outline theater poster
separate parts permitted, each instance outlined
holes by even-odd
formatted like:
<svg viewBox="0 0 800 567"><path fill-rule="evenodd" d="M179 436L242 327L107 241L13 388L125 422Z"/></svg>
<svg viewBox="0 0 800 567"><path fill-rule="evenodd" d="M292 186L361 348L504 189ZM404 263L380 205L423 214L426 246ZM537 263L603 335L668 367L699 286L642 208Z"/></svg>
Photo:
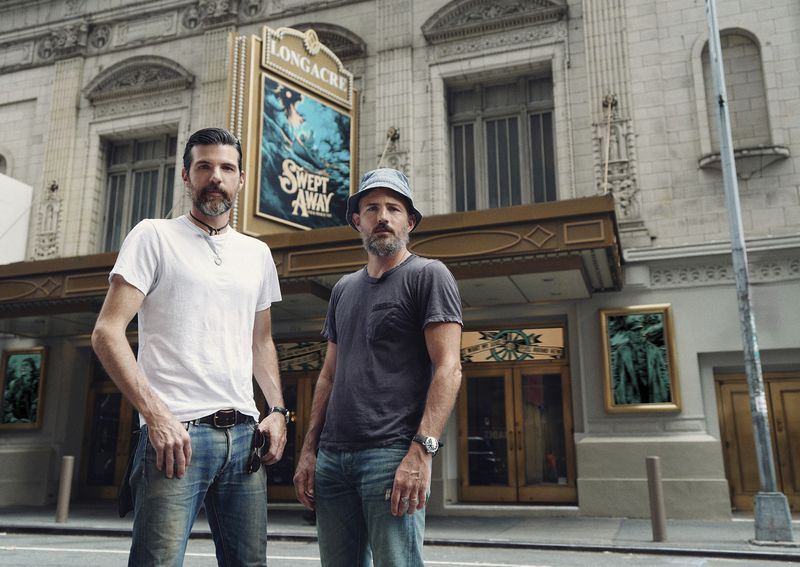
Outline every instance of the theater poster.
<svg viewBox="0 0 800 567"><path fill-rule="evenodd" d="M260 186L257 214L298 228L309 229L345 225L346 202L351 190L351 119L350 114L321 98L310 94L268 73L263 73L263 101L260 143Z"/></svg>
<svg viewBox="0 0 800 567"><path fill-rule="evenodd" d="M333 52L322 43L313 28L302 31L289 28L274 29L264 26L259 37L232 35L229 78L228 119L231 130L243 140L243 167L245 171L245 188L238 198L232 221L237 229L255 236L297 230L307 230L346 225L346 202L356 184L354 158L357 154L358 113L353 90L353 77Z"/></svg>

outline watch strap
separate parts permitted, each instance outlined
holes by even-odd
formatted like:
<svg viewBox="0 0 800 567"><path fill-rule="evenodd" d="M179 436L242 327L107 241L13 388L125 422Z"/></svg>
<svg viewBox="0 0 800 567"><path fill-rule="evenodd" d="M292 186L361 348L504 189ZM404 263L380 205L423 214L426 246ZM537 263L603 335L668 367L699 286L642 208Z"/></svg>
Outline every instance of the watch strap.
<svg viewBox="0 0 800 567"><path fill-rule="evenodd" d="M289 423L290 419L290 411L286 408L279 406L273 406L270 410L267 415L271 415L273 413L281 413L284 417L287 424Z"/></svg>

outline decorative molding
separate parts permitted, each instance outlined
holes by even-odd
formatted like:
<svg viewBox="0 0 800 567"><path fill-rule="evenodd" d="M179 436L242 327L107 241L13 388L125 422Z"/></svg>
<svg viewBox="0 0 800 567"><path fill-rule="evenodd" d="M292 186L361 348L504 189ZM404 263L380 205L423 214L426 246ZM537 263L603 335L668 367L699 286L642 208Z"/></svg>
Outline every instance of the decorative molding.
<svg viewBox="0 0 800 567"><path fill-rule="evenodd" d="M52 296L61 286L60 282L49 276L41 282L34 279L28 280L6 280L0 281L0 303L19 300L33 296Z"/></svg>
<svg viewBox="0 0 800 567"><path fill-rule="evenodd" d="M696 258L719 255L731 256L731 244L729 240L696 244L660 247L656 248L627 248L623 253L625 261L630 263L637 262L647 262L677 259ZM789 236L770 237L747 239L746 244L747 251L749 255L768 252L772 253L780 250L789 251L795 250L795 254L800 248L800 235L793 235Z"/></svg>
<svg viewBox="0 0 800 567"><path fill-rule="evenodd" d="M343 27L337 25L321 23L302 23L291 26L303 33L309 29L313 29L316 33L321 43L330 49L341 60L358 58L366 56L366 43L362 38Z"/></svg>
<svg viewBox="0 0 800 567"><path fill-rule="evenodd" d="M113 43L115 47L129 46L148 42L162 38L173 37L177 34L177 12L172 11L170 12L156 15L151 17L134 20L121 23L115 29L114 39Z"/></svg>
<svg viewBox="0 0 800 567"><path fill-rule="evenodd" d="M536 27L566 19L568 10L566 3L549 0L533 0L525 2L518 0L453 0L433 14L422 26L422 33L432 45L456 39L484 35L495 31L522 28Z"/></svg>
<svg viewBox="0 0 800 567"><path fill-rule="evenodd" d="M172 92L174 93L159 94L114 100L97 103L94 107L94 114L95 118L101 118L113 116L128 115L132 115L150 111L182 106L186 104L183 92Z"/></svg>
<svg viewBox="0 0 800 567"><path fill-rule="evenodd" d="M193 83L193 76L180 65L166 58L157 56L139 56L124 60L97 75L84 89L85 96L93 104L107 101L133 97L148 94L162 93L190 88Z"/></svg>
<svg viewBox="0 0 800 567"><path fill-rule="evenodd" d="M659 288L696 287L719 284L730 284L735 283L735 275L731 262L727 261L719 261L699 264L656 268L650 268L650 287ZM752 283L765 283L800 279L800 257L769 260L758 262L750 262L748 269L749 278Z"/></svg>
<svg viewBox="0 0 800 567"><path fill-rule="evenodd" d="M541 24L535 27L473 37L459 41L437 44L433 55L436 60L443 60L479 52L484 53L499 49L505 49L522 45L540 45L564 41L567 37L568 30L565 20L547 24Z"/></svg>

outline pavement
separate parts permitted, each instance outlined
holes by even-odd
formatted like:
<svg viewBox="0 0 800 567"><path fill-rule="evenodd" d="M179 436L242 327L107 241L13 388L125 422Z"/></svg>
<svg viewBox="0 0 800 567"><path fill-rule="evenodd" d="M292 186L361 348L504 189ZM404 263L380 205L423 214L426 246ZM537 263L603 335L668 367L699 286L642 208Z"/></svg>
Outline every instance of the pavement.
<svg viewBox="0 0 800 567"><path fill-rule="evenodd" d="M666 541L653 542L653 529L649 519L583 517L576 508L489 507L455 507L444 515L429 515L426 521L425 545L488 547L649 554L782 561L800 563L800 515L793 515L794 542L754 542L755 531L753 515L735 514L731 520L711 521L667 519ZM0 532L11 533L99 535L126 537L131 534L132 514L120 519L116 511L116 502L72 503L66 522L56 523L56 506L34 507L0 507ZM316 541L316 528L305 520L301 507L296 505L272 504L269 510L268 540L301 541ZM192 538L210 538L210 531L204 518L198 518L192 533Z"/></svg>

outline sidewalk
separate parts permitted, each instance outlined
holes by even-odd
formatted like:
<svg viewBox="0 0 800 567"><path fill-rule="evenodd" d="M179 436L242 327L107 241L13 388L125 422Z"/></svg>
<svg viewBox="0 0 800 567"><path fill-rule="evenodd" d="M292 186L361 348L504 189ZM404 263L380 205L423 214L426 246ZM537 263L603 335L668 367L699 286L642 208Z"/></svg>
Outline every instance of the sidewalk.
<svg viewBox="0 0 800 567"><path fill-rule="evenodd" d="M731 521L667 520L667 542L653 542L650 521L646 519L566 517L543 517L540 513L521 516L518 510L512 515L500 508L494 516L455 515L427 517L426 545L498 547L528 549L559 549L571 551L607 551L625 553L680 555L800 562L800 517L796 516L793 522L795 541L790 543L756 545L751 542L755 532L752 516L737 516ZM122 518L117 516L114 502L99 504L73 504L67 523L55 523L55 507L16 507L0 508L0 532L55 534L130 536L132 515ZM275 505L269 511L268 538L277 540L316 541L315 527L305 523L300 508ZM208 526L204 518L198 518L192 537L210 537Z"/></svg>

